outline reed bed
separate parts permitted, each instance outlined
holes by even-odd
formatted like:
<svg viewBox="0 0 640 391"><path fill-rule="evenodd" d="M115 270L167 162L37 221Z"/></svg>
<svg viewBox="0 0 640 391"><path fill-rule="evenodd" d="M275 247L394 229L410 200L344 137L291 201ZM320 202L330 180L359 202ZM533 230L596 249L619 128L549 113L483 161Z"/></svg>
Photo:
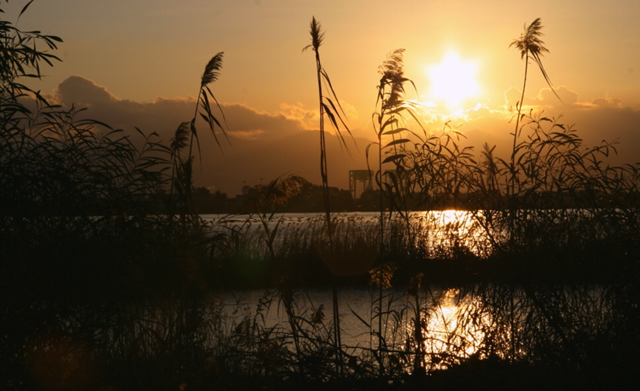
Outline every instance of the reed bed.
<svg viewBox="0 0 640 391"><path fill-rule="evenodd" d="M195 121L200 113L216 140L227 133L211 109L220 108L209 86L219 76L223 53L216 54L206 66L193 119L180 125L169 146L139 131L139 142L104 123L76 120L78 111L50 105L40 94L17 82L19 77L40 76L40 63L53 63L58 57L35 49L35 42L54 51L59 37L21 31L5 21L0 24L0 44L6 56L0 76L0 354L0 379L3 388L19 390L102 390L319 389L406 389L504 386L519 389L617 389L636 381L635 364L640 344L640 228L639 165L611 166L605 161L616 149L609 143L587 148L574 129L540 113L518 114L510 158L500 158L488 144L477 155L454 128L431 133L416 123L415 105L405 99L401 49L392 52L381 68L376 125L380 211L375 216L330 214L291 221L273 212L302 185L298 177L275 180L246 207L254 214L207 222L195 212L191 196L193 152L198 143ZM538 37L541 26L537 19L514 44L526 58L533 55L548 81L539 59ZM329 82L318 55L322 33L313 19L312 40L319 79ZM336 128L336 106L319 90L320 103ZM234 291L250 291L255 298L248 302L232 299ZM313 293L332 285L331 299L320 301Z"/></svg>

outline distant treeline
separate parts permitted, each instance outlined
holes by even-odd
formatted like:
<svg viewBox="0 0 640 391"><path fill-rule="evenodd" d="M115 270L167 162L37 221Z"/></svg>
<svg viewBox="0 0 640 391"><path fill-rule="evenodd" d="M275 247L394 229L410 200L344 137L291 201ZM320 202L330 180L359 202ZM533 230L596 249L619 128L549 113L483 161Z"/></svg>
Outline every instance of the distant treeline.
<svg viewBox="0 0 640 391"><path fill-rule="evenodd" d="M319 185L315 185L302 178L295 178L301 182L301 186L294 192L270 201L269 185L244 186L241 194L231 198L226 193L218 191L212 192L203 186L195 188L192 195L196 213L206 214L223 214L263 212L292 213L319 213L324 211L323 188ZM604 192L597 194L582 192L534 192L516 197L515 204L528 208L556 208L560 209L633 207L638 204L637 194L628 192L613 194ZM415 211L455 209L460 210L495 209L506 209L513 201L495 191L492 195L490 192L478 193L448 193L436 194L427 203L417 194L406 194L406 209ZM350 191L330 186L330 206L334 212L380 211L380 191L376 189L363 191L358 198L354 198ZM390 198L386 196L382 198L382 208L386 210L390 208ZM256 210L256 204L260 204L260 210Z"/></svg>
<svg viewBox="0 0 640 391"><path fill-rule="evenodd" d="M198 213L250 213L258 211L270 212L293 213L318 213L324 211L323 186L315 185L300 177L293 177L298 183L296 188L276 197L272 194L273 186L277 186L279 180L266 185L243 186L241 194L231 197L219 191L212 193L205 187L197 187L193 193L193 202ZM331 207L335 212L356 211L372 211L379 210L377 191L367 191L359 198L353 198L350 191L331 186L329 191Z"/></svg>

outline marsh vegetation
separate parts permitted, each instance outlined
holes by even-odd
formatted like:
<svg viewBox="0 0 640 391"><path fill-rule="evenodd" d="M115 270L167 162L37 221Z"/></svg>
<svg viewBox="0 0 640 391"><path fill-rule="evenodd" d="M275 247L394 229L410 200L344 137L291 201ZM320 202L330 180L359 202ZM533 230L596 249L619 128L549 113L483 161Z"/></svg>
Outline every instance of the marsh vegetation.
<svg viewBox="0 0 640 391"><path fill-rule="evenodd" d="M618 388L636 379L635 364L640 342L640 262L639 165L612 166L606 162L614 145L585 146L574 128L535 112L522 114L519 104L513 146L508 157L495 156L495 147L486 144L478 151L460 142L462 134L450 128L434 132L421 125L410 101L405 101L401 50L393 51L382 65L375 118L377 143L368 148L379 155L377 173L381 211L373 215L335 215L328 209L321 217L292 222L275 213L275 207L299 192L302 181L295 177L275 179L246 204L251 214L203 219L193 204L192 165L198 154L198 121L204 120L216 139L225 136L224 117L214 116L215 98L209 86L223 66L220 52L205 67L194 117L179 125L170 144L139 131L142 142L133 142L131 136L96 121L76 120L77 109L50 105L43 96L20 83L22 77L39 77L41 65L59 60L52 54L35 47L55 49L60 37L21 31L5 20L0 23L1 64L0 109L0 378L5 389L205 390L214 389L365 389L459 388L576 389ZM320 64L321 31L314 18L311 25L312 47L316 57L320 104L337 128L339 107L323 95L321 80L329 77ZM239 290L253 294L252 300L232 299ZM323 186L328 187L324 155L322 151ZM332 285L331 300L317 293ZM434 212L445 204L458 210Z"/></svg>

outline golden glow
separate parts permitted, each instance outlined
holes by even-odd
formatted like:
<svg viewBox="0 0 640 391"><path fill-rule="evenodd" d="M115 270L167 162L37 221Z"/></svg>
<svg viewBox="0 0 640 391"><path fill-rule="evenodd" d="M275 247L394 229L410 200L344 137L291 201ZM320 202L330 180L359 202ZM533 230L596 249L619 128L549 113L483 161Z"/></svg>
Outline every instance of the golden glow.
<svg viewBox="0 0 640 391"><path fill-rule="evenodd" d="M473 213L468 211L458 210L445 210L441 211L420 212L416 216L423 229L425 239L434 256L446 254L463 249L480 257L486 257L493 251L490 239L486 229L482 222L485 218L484 214L480 211ZM496 239L499 233L492 233Z"/></svg>
<svg viewBox="0 0 640 391"><path fill-rule="evenodd" d="M459 289L448 289L443 292L436 304L431 310L431 314L426 318L427 324L424 339L424 345L427 356L425 364L429 365L434 369L446 369L451 363L447 361L448 354L454 353L454 356L463 357L469 357L478 351L482 345L485 338L484 330L491 326L491 318L486 314L478 318L467 316L470 314L477 313L479 302L478 298L468 295L461 295ZM446 358L440 362L433 362L434 357Z"/></svg>
<svg viewBox="0 0 640 391"><path fill-rule="evenodd" d="M427 71L431 82L430 97L436 100L441 100L445 102L446 106L453 109L459 109L464 100L478 95L480 88L476 80L477 66L475 63L461 60L457 53L453 52L449 52L445 56L440 64L429 67Z"/></svg>

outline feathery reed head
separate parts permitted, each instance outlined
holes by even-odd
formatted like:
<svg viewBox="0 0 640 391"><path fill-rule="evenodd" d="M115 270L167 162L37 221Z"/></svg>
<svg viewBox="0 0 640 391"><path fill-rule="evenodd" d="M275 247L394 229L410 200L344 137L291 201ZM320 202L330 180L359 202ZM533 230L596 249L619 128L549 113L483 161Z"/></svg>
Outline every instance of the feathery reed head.
<svg viewBox="0 0 640 391"><path fill-rule="evenodd" d="M536 18L528 27L525 23L524 30L519 39L512 41L509 47L513 46L520 51L522 59L526 56L527 52L535 57L540 56L544 53L550 51L544 46L544 42L539 38L543 35L541 32L542 27L540 18Z"/></svg>
<svg viewBox="0 0 640 391"><path fill-rule="evenodd" d="M310 32L312 40L312 44L307 46L303 48L303 52L310 48L317 52L319 48L322 44L324 37L324 33L319 22L313 16L310 25Z"/></svg>
<svg viewBox="0 0 640 391"><path fill-rule="evenodd" d="M174 137L171 141L170 148L173 155L177 156L180 150L184 149L188 144L189 135L190 129L190 122L182 122L178 128L176 129Z"/></svg>
<svg viewBox="0 0 640 391"><path fill-rule="evenodd" d="M403 52L406 50L401 48L393 51L387 54L387 58L379 68L379 72L381 75L380 86L384 88L386 86L390 86L390 92L386 101L390 104L401 101L404 93L404 82L408 80L404 77L403 66Z"/></svg>
<svg viewBox="0 0 640 391"><path fill-rule="evenodd" d="M201 81L201 86L203 87L217 80L222 64L223 52L219 52L213 57L211 59L207 64L203 75Z"/></svg>

